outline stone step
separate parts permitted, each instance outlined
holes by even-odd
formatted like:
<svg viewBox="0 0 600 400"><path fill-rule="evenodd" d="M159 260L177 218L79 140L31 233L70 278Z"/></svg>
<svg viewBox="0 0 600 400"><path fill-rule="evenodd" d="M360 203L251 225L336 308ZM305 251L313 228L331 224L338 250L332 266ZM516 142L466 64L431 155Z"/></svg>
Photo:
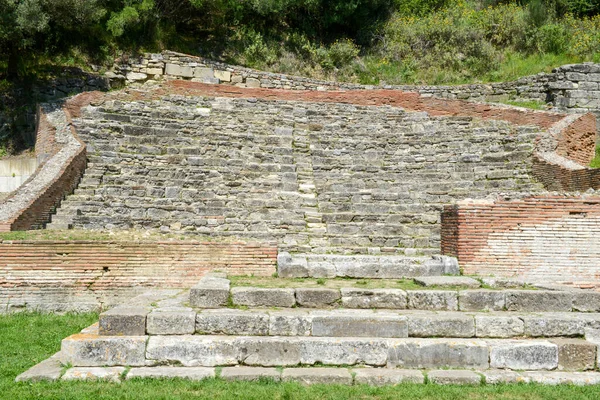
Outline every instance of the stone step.
<svg viewBox="0 0 600 400"><path fill-rule="evenodd" d="M188 335L144 336L99 336L89 332L84 334L76 334L64 339L61 348L62 362L77 367L178 365L188 367L234 366L239 365L261 367L282 367L323 365L336 366L362 366L417 369L441 369L446 368L522 370L591 370L596 368L597 345L581 340L576 343L534 339L472 339L450 338L425 339L421 338L325 337L237 336Z"/></svg>
<svg viewBox="0 0 600 400"><path fill-rule="evenodd" d="M281 251L278 256L278 276L285 278L302 278L306 277L325 278L339 277L360 278L403 278L421 276L456 275L460 273L457 260L451 257L443 256L424 257L361 255L340 255L326 254L322 255L304 254L292 254Z"/></svg>

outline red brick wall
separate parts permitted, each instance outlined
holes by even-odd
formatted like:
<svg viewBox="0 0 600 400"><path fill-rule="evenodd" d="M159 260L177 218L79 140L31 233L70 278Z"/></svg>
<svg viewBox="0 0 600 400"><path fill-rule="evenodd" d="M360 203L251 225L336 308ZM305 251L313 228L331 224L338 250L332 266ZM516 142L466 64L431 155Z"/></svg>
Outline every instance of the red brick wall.
<svg viewBox="0 0 600 400"><path fill-rule="evenodd" d="M147 243L124 242L74 241L6 241L0 244L0 313L7 304L20 304L27 307L43 304L47 307L66 302L99 302L112 293L119 293L126 297L149 288L188 288L196 284L205 273L214 269L241 275L271 276L276 270L277 246L273 243L213 242L201 242L183 241Z"/></svg>
<svg viewBox="0 0 600 400"><path fill-rule="evenodd" d="M568 169L561 165L548 162L538 156L534 156L532 166L533 175L542 183L546 189L553 191L565 191L567 192L578 191L582 192L592 188L597 190L600 189L600 169L585 168L575 169Z"/></svg>
<svg viewBox="0 0 600 400"><path fill-rule="evenodd" d="M501 276L517 276L533 280L576 281L596 281L600 279L600 196L580 197L547 196L509 201L466 203L445 207L442 216L442 254L456 256L464 273Z"/></svg>
<svg viewBox="0 0 600 400"><path fill-rule="evenodd" d="M596 118L592 113L583 115L561 131L558 141L557 154L574 161L583 166L588 166L591 162L595 155L596 135Z"/></svg>

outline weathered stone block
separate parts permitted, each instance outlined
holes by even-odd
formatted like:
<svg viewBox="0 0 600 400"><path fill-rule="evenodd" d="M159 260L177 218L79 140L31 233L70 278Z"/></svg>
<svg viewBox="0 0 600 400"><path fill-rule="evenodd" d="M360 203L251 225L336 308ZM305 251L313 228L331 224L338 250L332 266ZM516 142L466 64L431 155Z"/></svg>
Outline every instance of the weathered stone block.
<svg viewBox="0 0 600 400"><path fill-rule="evenodd" d="M408 333L410 337L444 337L467 338L475 336L475 325L473 316L459 313L444 313L439 315L410 315L408 319Z"/></svg>
<svg viewBox="0 0 600 400"><path fill-rule="evenodd" d="M493 369L489 370L477 371L484 376L486 384L502 384L521 383L525 383L529 381L528 379L523 377L520 373L514 371L506 370L495 370Z"/></svg>
<svg viewBox="0 0 600 400"><path fill-rule="evenodd" d="M508 340L501 342L490 342L490 368L503 368L519 370L540 370L545 369L549 370L557 368L558 364L558 346L547 341L519 341Z"/></svg>
<svg viewBox="0 0 600 400"><path fill-rule="evenodd" d="M195 67L193 73L194 78L204 79L209 78L215 78L215 74L212 68L206 67Z"/></svg>
<svg viewBox="0 0 600 400"><path fill-rule="evenodd" d="M506 310L511 311L540 312L551 312L566 311L570 312L572 309L572 304L573 296L572 292L547 291L541 290L522 290L518 291L506 291Z"/></svg>
<svg viewBox="0 0 600 400"><path fill-rule="evenodd" d="M168 62L165 66L165 74L168 75L177 76L181 76L182 74L182 70L180 65L169 63Z"/></svg>
<svg viewBox="0 0 600 400"><path fill-rule="evenodd" d="M300 338L301 358L301 363L310 365L321 363L327 365L350 365L363 364L375 366L381 366L386 364L387 354L387 344L386 339L363 339L365 340L350 338L322 338L308 337L306 338Z"/></svg>
<svg viewBox="0 0 600 400"><path fill-rule="evenodd" d="M100 314L99 321L99 334L107 336L141 336L146 334L146 317L148 313L148 309L145 307L125 307L121 306L112 309Z"/></svg>
<svg viewBox="0 0 600 400"><path fill-rule="evenodd" d="M296 255L292 256L290 253L284 252L280 252L277 257L277 266L278 276L281 278L302 278L311 276L309 272L306 256L300 256Z"/></svg>
<svg viewBox="0 0 600 400"><path fill-rule="evenodd" d="M195 332L196 318L196 312L189 310L169 310L157 309L147 315L147 324L146 329L148 334L155 335L179 335L192 334Z"/></svg>
<svg viewBox="0 0 600 400"><path fill-rule="evenodd" d="M17 376L15 380L17 382L28 382L51 381L55 381L59 379L62 373L63 367L60 359L61 355L58 353L39 363Z"/></svg>
<svg viewBox="0 0 600 400"><path fill-rule="evenodd" d="M461 286L471 288L478 288L482 285L480 282L472 278L464 276L425 276L423 277L418 277L414 278L414 282L418 284L426 287L437 286L442 287Z"/></svg>
<svg viewBox="0 0 600 400"><path fill-rule="evenodd" d="M176 362L187 367L192 367L203 366L208 367L230 365L234 365L238 364L240 357L240 352L237 347L235 337L184 335L179 336L151 336L148 341L146 352L146 357L149 362L164 363L172 363Z"/></svg>
<svg viewBox="0 0 600 400"><path fill-rule="evenodd" d="M596 385L600 383L600 373L592 372L558 372L526 371L522 374L529 382L547 385L555 385L566 384L579 386Z"/></svg>
<svg viewBox="0 0 600 400"><path fill-rule="evenodd" d="M216 70L214 72L214 77L224 82L230 82L231 80L231 72L228 71Z"/></svg>
<svg viewBox="0 0 600 400"><path fill-rule="evenodd" d="M339 337L389 337L393 338L404 337L408 337L408 331L407 318L396 314L386 313L372 313L369 315L358 315L354 312L349 313L343 312L328 313L324 316L316 312L313 317L312 330L312 336Z"/></svg>
<svg viewBox="0 0 600 400"><path fill-rule="evenodd" d="M263 366L267 367L274 366L292 366L300 364L301 360L301 342L299 338L257 337L252 338L240 338L235 342L240 354L241 363L250 366Z"/></svg>
<svg viewBox="0 0 600 400"><path fill-rule="evenodd" d="M297 304L303 307L317 308L321 308L334 305L341 299L341 295L339 289L315 288L296 288L295 292Z"/></svg>
<svg viewBox="0 0 600 400"><path fill-rule="evenodd" d="M511 316L481 315L475 316L476 336L480 338L509 338L523 335L525 331L523 320L518 317Z"/></svg>
<svg viewBox="0 0 600 400"><path fill-rule="evenodd" d="M293 381L308 385L315 384L345 384L350 385L354 382L352 376L347 369L337 368L290 368L284 370L282 374L282 380L286 382Z"/></svg>
<svg viewBox="0 0 600 400"><path fill-rule="evenodd" d="M421 291L407 291L408 299L408 309L431 310L435 310L454 311L458 310L458 301L457 292L448 290L447 291L441 290L425 290Z"/></svg>
<svg viewBox="0 0 600 400"><path fill-rule="evenodd" d="M260 80L255 78L248 77L247 79L246 77L246 87L251 88L260 88L261 86Z"/></svg>
<svg viewBox="0 0 600 400"><path fill-rule="evenodd" d="M368 309L373 308L396 309L406 309L407 305L407 294L405 291L398 289L359 289L341 288L342 304L344 307L351 308Z"/></svg>
<svg viewBox="0 0 600 400"><path fill-rule="evenodd" d="M388 367L411 368L479 368L487 369L489 366L489 355L488 346L486 342L479 340L455 339L388 339L389 346Z"/></svg>
<svg viewBox="0 0 600 400"><path fill-rule="evenodd" d="M220 377L226 380L245 381L254 381L262 379L271 379L275 381L281 381L281 372L275 368L253 367L226 367L222 369Z"/></svg>
<svg viewBox="0 0 600 400"><path fill-rule="evenodd" d="M505 295L503 291L485 290L466 290L462 291L459 291L458 295L459 309L462 311L502 311L505 306Z"/></svg>
<svg viewBox="0 0 600 400"><path fill-rule="evenodd" d="M68 369L62 377L62 380L68 381L79 380L103 380L115 382L120 382L122 374L126 371L124 367L108 367L104 368L100 367L74 367L69 369Z"/></svg>
<svg viewBox="0 0 600 400"><path fill-rule="evenodd" d="M580 339L554 339L550 341L558 346L558 370L591 370L595 368L597 352L597 345Z"/></svg>
<svg viewBox="0 0 600 400"><path fill-rule="evenodd" d="M596 312L600 311L600 292L590 291L573 291L573 310L581 312Z"/></svg>
<svg viewBox="0 0 600 400"><path fill-rule="evenodd" d="M198 334L221 335L269 335L269 315L265 313L248 311L222 309L217 310L206 310L196 315L196 331Z"/></svg>
<svg viewBox="0 0 600 400"><path fill-rule="evenodd" d="M269 328L269 335L274 336L310 336L312 327L312 317L308 312L304 312L297 310L292 311L278 311L270 313Z"/></svg>
<svg viewBox="0 0 600 400"><path fill-rule="evenodd" d="M586 321L575 315L545 315L541 316L526 316L522 317L525 328L525 335L533 337L557 337L561 336L565 337L576 336L583 336L586 325Z"/></svg>
<svg viewBox="0 0 600 400"><path fill-rule="evenodd" d="M422 372L417 370L401 370L378 368L361 368L353 370L355 377L355 384L365 384L373 386L394 385L405 383L424 383L424 376Z"/></svg>
<svg viewBox="0 0 600 400"><path fill-rule="evenodd" d="M193 307L208 308L218 308L227 306L230 294L230 282L228 279L213 277L212 276L201 279L199 283L190 289L190 303Z"/></svg>
<svg viewBox="0 0 600 400"><path fill-rule="evenodd" d="M294 289L286 288L267 288L245 287L234 287L231 291L232 300L235 305L239 305L253 307L293 307L296 303Z"/></svg>
<svg viewBox="0 0 600 400"><path fill-rule="evenodd" d="M62 340L61 353L65 362L69 362L74 366L141 366L145 365L146 336L136 336L108 337L85 334L75 334Z"/></svg>
<svg viewBox="0 0 600 400"><path fill-rule="evenodd" d="M476 385L481 384L482 378L478 373L472 371L464 370L435 370L427 372L428 379L431 383L444 385L451 384L459 384Z"/></svg>
<svg viewBox="0 0 600 400"><path fill-rule="evenodd" d="M127 373L126 378L127 380L137 378L179 378L191 380L199 380L216 377L214 368L202 367L184 367L162 366L156 366L154 367L147 367L133 368Z"/></svg>

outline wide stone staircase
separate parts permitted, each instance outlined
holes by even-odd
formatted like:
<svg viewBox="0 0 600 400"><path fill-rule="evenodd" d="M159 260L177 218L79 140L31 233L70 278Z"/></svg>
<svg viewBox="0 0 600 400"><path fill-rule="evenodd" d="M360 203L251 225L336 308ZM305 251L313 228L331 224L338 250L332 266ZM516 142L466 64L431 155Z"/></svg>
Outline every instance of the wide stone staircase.
<svg viewBox="0 0 600 400"><path fill-rule="evenodd" d="M535 382L551 384L568 383L580 385L600 383L598 359L600 340L600 292L553 285L532 285L516 280L459 276L455 260L442 257L417 257L403 260L404 271L396 265L390 271L379 263L379 272L366 260L357 268L356 257L333 256L334 269L322 267L326 260L312 260L283 253L279 257L278 275L272 277L232 276L216 271L208 274L189 290L157 290L137 297L100 315L99 323L63 340L60 352L20 376L17 380L123 379L160 377L209 378L255 380L264 378L305 383L369 384L376 385L402 383L466 384Z"/></svg>

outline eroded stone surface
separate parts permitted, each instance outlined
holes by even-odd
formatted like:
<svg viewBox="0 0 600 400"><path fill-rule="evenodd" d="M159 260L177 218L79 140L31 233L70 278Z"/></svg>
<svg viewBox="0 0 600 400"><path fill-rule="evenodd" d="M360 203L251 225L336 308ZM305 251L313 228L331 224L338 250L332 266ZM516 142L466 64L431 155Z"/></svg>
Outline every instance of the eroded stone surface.
<svg viewBox="0 0 600 400"><path fill-rule="evenodd" d="M390 313L370 313L370 315L362 315L355 312L346 313L342 312L338 313L330 313L324 314L314 313L312 321L312 336L345 337L408 337L408 326L406 317Z"/></svg>
<svg viewBox="0 0 600 400"><path fill-rule="evenodd" d="M410 315L408 324L409 330L409 336L414 337L439 337L462 338L475 337L475 325L473 316L460 313L441 313L436 315L418 315Z"/></svg>
<svg viewBox="0 0 600 400"><path fill-rule="evenodd" d="M481 375L475 372L466 370L435 370L431 371L428 371L427 374L429 381L435 384L439 384L443 385L450 384L460 384L477 385L481 383Z"/></svg>
<svg viewBox="0 0 600 400"><path fill-rule="evenodd" d="M188 367L166 366L156 366L154 367L143 367L130 369L126 376L126 379L143 378L180 378L192 380L199 380L216 377L214 368L198 367Z"/></svg>
<svg viewBox="0 0 600 400"><path fill-rule="evenodd" d="M418 370L404 370L381 368L361 368L351 371L355 374L354 379L356 384L365 384L374 386L391 385L396 385L402 383L424 383L424 376L422 372Z"/></svg>
<svg viewBox="0 0 600 400"><path fill-rule="evenodd" d="M105 380L115 382L120 382L122 376L125 371L125 367L74 367L67 370L62 377L62 380L70 381L75 380Z"/></svg>
<svg viewBox="0 0 600 400"><path fill-rule="evenodd" d="M570 312L572 309L573 292L548 291L542 290L520 290L518 291L512 290L506 292L506 310L511 311L540 312L556 312L565 311Z"/></svg>
<svg viewBox="0 0 600 400"><path fill-rule="evenodd" d="M479 340L457 339L388 339L389 346L388 367L409 368L478 368L487 369L489 365L489 355L488 346L486 342Z"/></svg>
<svg viewBox="0 0 600 400"><path fill-rule="evenodd" d="M596 363L597 351L597 345L580 339L554 339L550 341L558 346L558 370L589 370L594 369Z"/></svg>
<svg viewBox="0 0 600 400"><path fill-rule="evenodd" d="M454 311L458 310L458 305L457 292L448 290L426 290L420 291L413 290L407 291L408 297L408 308L411 309L445 311Z"/></svg>
<svg viewBox="0 0 600 400"><path fill-rule="evenodd" d="M459 286L471 288L478 288L482 285L480 282L472 278L465 276L446 276L442 275L440 276L426 276L414 278L415 283L419 284L426 287L437 286L442 287L446 287Z"/></svg>
<svg viewBox="0 0 600 400"><path fill-rule="evenodd" d="M490 368L505 368L517 370L551 370L557 368L558 364L558 346L547 341L524 341L508 340L504 342L491 342L490 349Z"/></svg>
<svg viewBox="0 0 600 400"><path fill-rule="evenodd" d="M254 381L267 378L277 381L281 381L281 372L274 368L248 367L226 367L222 369L220 377L226 380L235 380Z"/></svg>
<svg viewBox="0 0 600 400"><path fill-rule="evenodd" d="M176 335L193 334L196 329L196 312L189 310L174 310L158 309L148 314L146 324L147 333L153 335Z"/></svg>
<svg viewBox="0 0 600 400"><path fill-rule="evenodd" d="M146 336L124 336L120 337L100 336L85 334L77 334L68 337L62 341L61 352L62 356L66 362L70 362L74 366L116 366L120 365L139 366L145 366Z"/></svg>
<svg viewBox="0 0 600 400"><path fill-rule="evenodd" d="M231 291L232 300L234 304L239 305L253 307L290 307L294 306L296 302L294 289L284 288L266 288L244 287L233 287Z"/></svg>
<svg viewBox="0 0 600 400"><path fill-rule="evenodd" d="M180 336L151 336L148 341L146 356L149 361L167 364L178 363L187 367L205 366L207 367L238 364L240 357L240 353L237 347L235 337L211 336L182 335Z"/></svg>
<svg viewBox="0 0 600 400"><path fill-rule="evenodd" d="M17 382L28 382L51 381L55 381L59 379L62 373L63 367L61 361L60 362L61 356L59 352L51 357L39 363L17 376L15 380Z"/></svg>
<svg viewBox="0 0 600 400"><path fill-rule="evenodd" d="M321 308L335 305L341 298L340 292L338 289L316 288L296 288L295 293L297 302L299 306L313 308Z"/></svg>
<svg viewBox="0 0 600 400"><path fill-rule="evenodd" d="M461 290L458 295L459 307L461 311L502 311L505 306L505 295L503 291L493 290Z"/></svg>
<svg viewBox="0 0 600 400"><path fill-rule="evenodd" d="M146 307L135 306L131 307L125 306L120 306L102 313L99 318L99 334L107 336L141 336L146 334L146 316L149 311Z"/></svg>
<svg viewBox="0 0 600 400"><path fill-rule="evenodd" d="M290 368L284 370L282 374L282 380L288 382L293 381L308 385L315 384L345 384L350 385L354 382L352 376L348 370L337 368Z"/></svg>
<svg viewBox="0 0 600 400"><path fill-rule="evenodd" d="M345 288L341 289L342 301L342 306L349 308L357 308L361 309L372 308L395 309L406 309L407 305L407 294L405 291L398 289L358 289Z"/></svg>
<svg viewBox="0 0 600 400"><path fill-rule="evenodd" d="M476 337L489 338L507 338L521 336L525 333L524 323L521 318L513 316L501 316L491 314L493 315L479 315L475 316L476 332Z"/></svg>
<svg viewBox="0 0 600 400"><path fill-rule="evenodd" d="M219 309L217 310L206 310L196 315L196 331L198 334L219 335L269 335L269 316L266 312L232 310L228 309Z"/></svg>

